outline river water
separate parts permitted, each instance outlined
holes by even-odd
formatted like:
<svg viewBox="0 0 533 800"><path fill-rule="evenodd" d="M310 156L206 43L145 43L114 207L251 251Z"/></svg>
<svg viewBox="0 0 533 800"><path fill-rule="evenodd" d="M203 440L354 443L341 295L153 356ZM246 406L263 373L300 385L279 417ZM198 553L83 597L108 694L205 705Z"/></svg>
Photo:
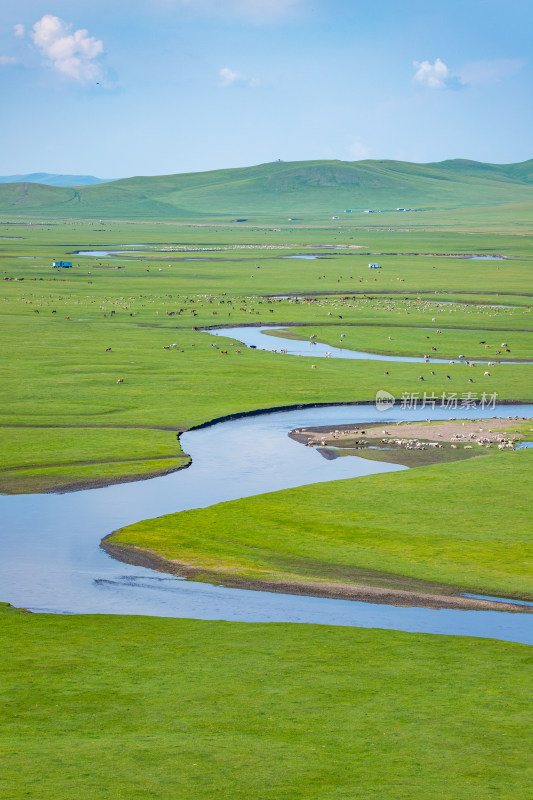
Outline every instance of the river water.
<svg viewBox="0 0 533 800"><path fill-rule="evenodd" d="M441 359L430 357L427 361L422 357L414 357L385 355L336 347L316 341L284 338L277 335L273 336L264 332L268 330L274 331L285 330L287 326L275 326L253 327L245 327L225 328L205 330L210 334L233 338L247 345L259 349L278 352L282 349L286 350L286 355L306 356L316 358L323 358L327 357L336 358L362 360L374 360L392 362L402 362L426 364L444 363L449 364L457 364L462 363L466 365L467 359ZM532 361L499 361L495 364L528 364ZM483 365L488 363L488 359L468 359ZM495 359L489 359L492 363Z"/></svg>
<svg viewBox="0 0 533 800"><path fill-rule="evenodd" d="M190 468L163 477L104 488L61 494L0 496L0 511L3 522L0 599L36 612L132 614L227 620L297 622L384 628L410 631L490 637L533 644L533 615L486 611L430 610L234 589L193 582L115 561L99 548L100 539L122 525L168 513L294 486L406 468L355 457L326 461L315 450L296 443L286 435L294 427L377 421L388 422L424 418L445 419L450 412L440 408L416 412L394 408L382 414L372 406L340 406L271 413L229 421L184 434L181 439L184 450L194 458ZM533 406L517 405L495 410L462 410L457 416L482 418L497 415L532 416Z"/></svg>

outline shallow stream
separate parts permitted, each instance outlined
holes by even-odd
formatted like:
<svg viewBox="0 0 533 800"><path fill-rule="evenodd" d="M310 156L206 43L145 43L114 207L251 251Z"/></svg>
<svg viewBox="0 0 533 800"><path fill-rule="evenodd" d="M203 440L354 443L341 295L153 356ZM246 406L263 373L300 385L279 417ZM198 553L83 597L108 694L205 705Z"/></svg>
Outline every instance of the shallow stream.
<svg viewBox="0 0 533 800"><path fill-rule="evenodd" d="M284 338L278 335L273 336L265 332L285 330L287 326L265 326L261 327L243 327L211 329L205 331L211 334L233 338L251 347L264 350L279 352L283 349L287 355L300 356L310 356L314 358L323 358L327 357L336 358L362 360L374 360L392 362L402 362L426 364L444 363L449 364L466 364L467 360L484 365L495 360L495 365L502 364L524 364L533 363L529 361L497 361L493 358L489 359L476 358L472 359L447 359L414 357L386 355L349 349L325 344L315 340ZM334 329L332 325L332 334Z"/></svg>

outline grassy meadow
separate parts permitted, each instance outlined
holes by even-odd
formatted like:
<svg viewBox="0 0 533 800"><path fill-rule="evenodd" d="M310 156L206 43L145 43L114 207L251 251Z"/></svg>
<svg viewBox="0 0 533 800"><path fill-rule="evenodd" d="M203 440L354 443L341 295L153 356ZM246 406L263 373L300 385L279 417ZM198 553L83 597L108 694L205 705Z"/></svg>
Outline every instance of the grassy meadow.
<svg viewBox="0 0 533 800"><path fill-rule="evenodd" d="M303 339L314 335L317 341L337 347L389 355L421 356L426 354L433 358L458 360L459 355L463 355L465 360L489 359L495 362L528 360L533 350L533 331L505 330L499 332L494 330L459 330L452 328L438 329L432 317L431 328L419 328L388 326L382 325L377 331L375 326L340 327L312 326L273 332L273 335ZM473 379L481 377L483 364L478 364L476 374L469 374ZM428 372L428 363L421 367L426 378ZM447 324L446 318L438 318L439 324Z"/></svg>
<svg viewBox="0 0 533 800"><path fill-rule="evenodd" d="M336 800L363 797L367 800L426 800L529 799L532 774L529 742L531 647L491 640L309 625L255 624L136 617L32 615L4 607L0 609L0 636L5 657L1 663L0 795L6 799L32 797L42 800L113 797L123 799L185 797L193 800L261 798L265 800Z"/></svg>
<svg viewBox="0 0 533 800"><path fill-rule="evenodd" d="M425 580L444 593L471 592L495 596L508 595L533 601L533 556L528 491L533 475L533 454L526 450L457 462L319 484L261 495L143 521L116 531L111 540L127 549L140 548L193 568L201 579L215 582L282 581L301 585L310 582L374 585L421 591Z"/></svg>
<svg viewBox="0 0 533 800"><path fill-rule="evenodd" d="M327 343L339 340L356 349L423 356L433 341L439 355L500 358L501 341L508 342L511 360L530 359L529 238L510 234L487 234L480 238L455 232L383 230L342 227L252 227L67 220L4 219L0 226L0 248L3 270L0 322L3 340L11 343L3 358L3 410L0 438L4 457L0 485L3 491L38 491L95 483L129 477L155 474L180 466L184 461L174 433L213 418L254 409L315 402L351 402L371 399L384 387L397 396L421 388L417 378L424 371L426 391L495 391L501 399L529 400L533 395L530 365L497 365L488 378L476 370L474 388L463 365L434 364L433 373L420 364L391 364L385 379L383 362L322 360L312 372L308 359L250 350L219 336L217 351L212 337L193 327L248 324L307 325L292 334L306 337L314 331ZM111 258L75 256L76 250L128 249L127 254ZM449 254L490 253L505 255L506 261L470 261ZM371 276L367 262L386 250L382 270ZM73 260L73 269L51 269L53 259ZM347 252L331 251L328 247L356 243L358 248ZM322 255L317 259L286 258L312 252ZM488 295L478 293L481 273ZM519 306L497 309L494 304Z"/></svg>
<svg viewBox="0 0 533 800"><path fill-rule="evenodd" d="M533 401L533 364L467 368L463 365L321 360L250 349L222 334L215 339L200 327L279 324L297 336L372 352L423 356L427 352L449 359L533 360L529 164L504 166L364 164L353 171L334 161L326 165L275 165L195 176L164 176L76 189L0 185L0 327L3 346L0 493L21 493L68 490L161 474L188 464L178 433L221 416L289 405L373 400L376 391L409 392L435 392L496 392L500 400ZM0 796L8 799L103 798L286 798L290 800L434 800L526 800L530 797L529 711L531 648L501 641L310 625L249 624L140 617L33 615L2 605L0 612L2 646ZM117 532L114 541L193 565L200 580L358 583L442 592L469 590L531 599L531 525L528 504L532 452L489 452L488 456L267 494L141 522ZM421 205L418 213L362 213L380 206ZM79 251L126 250L113 257L77 255ZM72 260L73 269L52 269L52 260Z"/></svg>

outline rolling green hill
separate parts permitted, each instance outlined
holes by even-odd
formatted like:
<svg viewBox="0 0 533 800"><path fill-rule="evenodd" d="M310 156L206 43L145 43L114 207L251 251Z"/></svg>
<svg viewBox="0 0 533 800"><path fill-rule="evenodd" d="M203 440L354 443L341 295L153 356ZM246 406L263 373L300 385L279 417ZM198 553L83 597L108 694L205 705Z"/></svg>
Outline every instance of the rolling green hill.
<svg viewBox="0 0 533 800"><path fill-rule="evenodd" d="M405 208L433 208L438 209L529 204L533 201L533 160L517 164L496 165L464 160L454 160L431 164L370 160L357 162L325 161L277 162L244 168L152 177L137 177L84 187L55 187L30 183L11 183L0 185L0 215L34 215L52 217L84 217L188 219L199 216L272 214L295 215L308 213L329 215L341 213L347 208L354 211Z"/></svg>

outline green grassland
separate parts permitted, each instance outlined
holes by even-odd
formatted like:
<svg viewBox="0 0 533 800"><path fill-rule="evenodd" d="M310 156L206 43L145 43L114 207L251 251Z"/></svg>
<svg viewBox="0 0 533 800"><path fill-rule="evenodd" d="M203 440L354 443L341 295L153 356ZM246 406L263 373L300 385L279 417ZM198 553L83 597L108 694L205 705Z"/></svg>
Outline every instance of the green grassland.
<svg viewBox="0 0 533 800"><path fill-rule="evenodd" d="M53 277L68 281L84 278L104 284L109 280L116 286L142 283L149 274L152 291L178 283L182 292L195 294L228 292L243 296L270 294L381 294L385 293L404 294L438 292L446 299L446 293L465 292L479 297L482 286L489 303L515 305L514 294L531 295L529 278L533 256L530 237L507 234L476 236L454 233L434 234L430 231L364 230L354 227L294 230L286 226L277 229L251 228L114 223L104 230L88 223L55 221L49 225L2 224L0 235L23 237L19 239L0 239L3 275L21 278L40 267L43 278L50 277L51 262L55 259L71 260L75 267L67 274L57 274ZM115 248L130 242L151 243L139 253L128 253L111 259L76 256L77 250ZM467 254L504 254L504 261L471 260L463 257ZM296 254L321 255L315 260L285 258ZM370 271L367 263L378 260L383 269ZM330 248L357 244L357 249L337 250ZM508 299L495 300L497 294Z"/></svg>
<svg viewBox="0 0 533 800"><path fill-rule="evenodd" d="M530 357L531 300L528 296L531 249L529 237L506 234L475 236L458 233L347 228L282 228L60 220L42 222L12 219L0 223L0 237L0 245L3 273L0 321L2 340L11 343L2 360L3 411L0 432L3 456L0 487L4 491L37 491L99 482L98 462L110 480L139 475L168 470L167 457L180 457L175 432L223 415L256 409L317 402L354 402L373 398L377 390L385 387L396 396L421 389L417 378L424 371L426 392L487 390L503 399L529 400L533 395L531 365L497 365L488 377L467 371L463 365L433 365L434 376L424 365L322 360L311 371L309 359L248 350L237 342L192 330L204 326L249 324L306 325L304 338L317 329L324 340L334 342L344 331L348 347L424 356L430 341L420 328L441 326L438 347L445 341L445 355L499 357L476 343L510 343L512 360ZM115 259L74 256L76 250L119 249L128 243L149 245ZM367 264L375 252L426 254L388 256L376 279L370 277ZM471 261L443 255L476 253L504 254L506 261ZM329 251L328 246L367 244L367 250ZM52 270L53 259L73 260L73 269ZM286 259L286 255L322 253L321 260ZM305 299L274 299L268 296L304 293ZM480 274L486 292L504 291L508 294L479 294ZM519 308L493 308L494 301ZM41 426L37 433L20 426ZM137 426L136 435L121 426ZM173 429L154 434L153 427ZM75 435L63 426L77 426Z"/></svg>
<svg viewBox="0 0 533 800"><path fill-rule="evenodd" d="M137 617L29 615L5 607L0 610L3 653L10 655L0 663L2 715L0 793L5 798L37 797L43 800L91 798L168 798L248 800L252 795L265 800L350 800L358 796L370 800L426 800L529 799L532 776L529 741L531 649L523 645L488 640L309 625L251 624Z"/></svg>
<svg viewBox="0 0 533 800"><path fill-rule="evenodd" d="M533 400L533 365L496 365L489 376L456 364L412 364L363 361L317 360L249 349L221 334L217 339L193 327L278 324L305 338L312 334L359 349L424 355L429 341L447 354L479 357L479 340L510 343L512 360L531 356L531 164L491 165L455 161L427 166L387 162L274 164L192 175L136 178L93 187L61 188L25 184L0 186L0 332L3 341L0 492L60 491L162 473L189 463L176 438L180 431L224 415L296 404L369 401L383 387L397 396L423 388L428 393L484 391L508 400ZM531 656L526 646L487 640L320 626L209 622L138 617L33 615L2 606L0 796L8 798L187 798L364 800L530 800L531 764L528 736ZM486 457L274 493L140 523L117 533L116 540L196 565L203 580L271 580L358 583L450 592L462 587L506 596L532 597L528 506L531 451L493 453ZM112 258L76 256L78 250L120 249L127 244L148 245ZM364 208L416 207L419 211L363 214ZM467 260L466 255L501 255L502 261ZM54 259L73 261L73 269L52 270ZM288 255L318 253L319 259L287 259Z"/></svg>
<svg viewBox="0 0 533 800"><path fill-rule="evenodd" d="M431 317L432 328L394 327L380 326L379 331L373 326L363 326L351 327L339 326L295 328L271 332L276 336L288 336L292 338L307 339L311 336L315 336L317 341L326 343L333 346L366 352L371 351L382 354L413 356L419 357L426 354L433 358L447 358L457 360L460 354L465 355L465 361L471 359L490 359L495 361L530 359L533 352L533 331L460 330L452 328L437 328ZM422 372L427 374L427 365L422 365ZM505 335L505 347L502 343ZM484 365L478 364L479 369Z"/></svg>
<svg viewBox="0 0 533 800"><path fill-rule="evenodd" d="M531 526L528 493L533 467L532 453L524 450L516 453L499 453L483 458L308 486L229 502L143 521L116 531L111 542L142 549L196 568L208 580L240 582L244 580L305 582L312 581L388 586L386 572L396 588L414 589L413 580L449 585L449 592L466 591L533 599Z"/></svg>
<svg viewBox="0 0 533 800"><path fill-rule="evenodd" d="M166 430L148 429L135 429L131 427L76 425L57 428L39 425L26 427L10 426L4 423L0 435L3 445L3 464L10 464L0 468L0 490L5 493L21 493L50 491L59 488L82 488L160 474L183 467L189 463L189 457L182 452L179 441Z"/></svg>
<svg viewBox="0 0 533 800"><path fill-rule="evenodd" d="M481 374L474 385L467 382L470 372L464 365L434 364L434 376L424 365L323 359L311 370L311 359L250 350L227 338L180 328L148 327L110 317L84 322L25 311L1 317L3 337L14 343L5 357L2 377L4 398L0 439L2 443L4 471L0 472L0 487L6 479L13 486L13 468L24 466L28 478L33 467L43 469L48 464L69 466L64 477L69 485L75 480L80 462L119 459L122 451L129 458L149 458L178 454L175 432L224 415L257 409L321 402L355 402L374 397L377 389L386 388L399 398L403 392L420 392L419 374L424 369L428 374L423 388L440 396L444 391L462 393L481 389L502 399L528 399L532 397L531 365L498 365L487 378ZM124 430L121 426L137 426L146 432ZM150 427L172 428L168 431L154 432ZM28 430L27 426L42 426L42 431ZM76 426L76 432L61 426ZM53 431L44 437L44 428ZM53 454L47 451L52 440ZM173 343L177 348L163 349Z"/></svg>
<svg viewBox="0 0 533 800"><path fill-rule="evenodd" d="M522 306L526 307L531 305L531 300L530 296L512 295L501 297L497 294L491 297L480 295L474 295L466 293L458 294L446 293L446 300L449 302L462 303L471 303L493 308L500 304L508 304L512 306ZM430 294L421 293L417 296L423 300L428 300L434 302L438 302L437 292Z"/></svg>

